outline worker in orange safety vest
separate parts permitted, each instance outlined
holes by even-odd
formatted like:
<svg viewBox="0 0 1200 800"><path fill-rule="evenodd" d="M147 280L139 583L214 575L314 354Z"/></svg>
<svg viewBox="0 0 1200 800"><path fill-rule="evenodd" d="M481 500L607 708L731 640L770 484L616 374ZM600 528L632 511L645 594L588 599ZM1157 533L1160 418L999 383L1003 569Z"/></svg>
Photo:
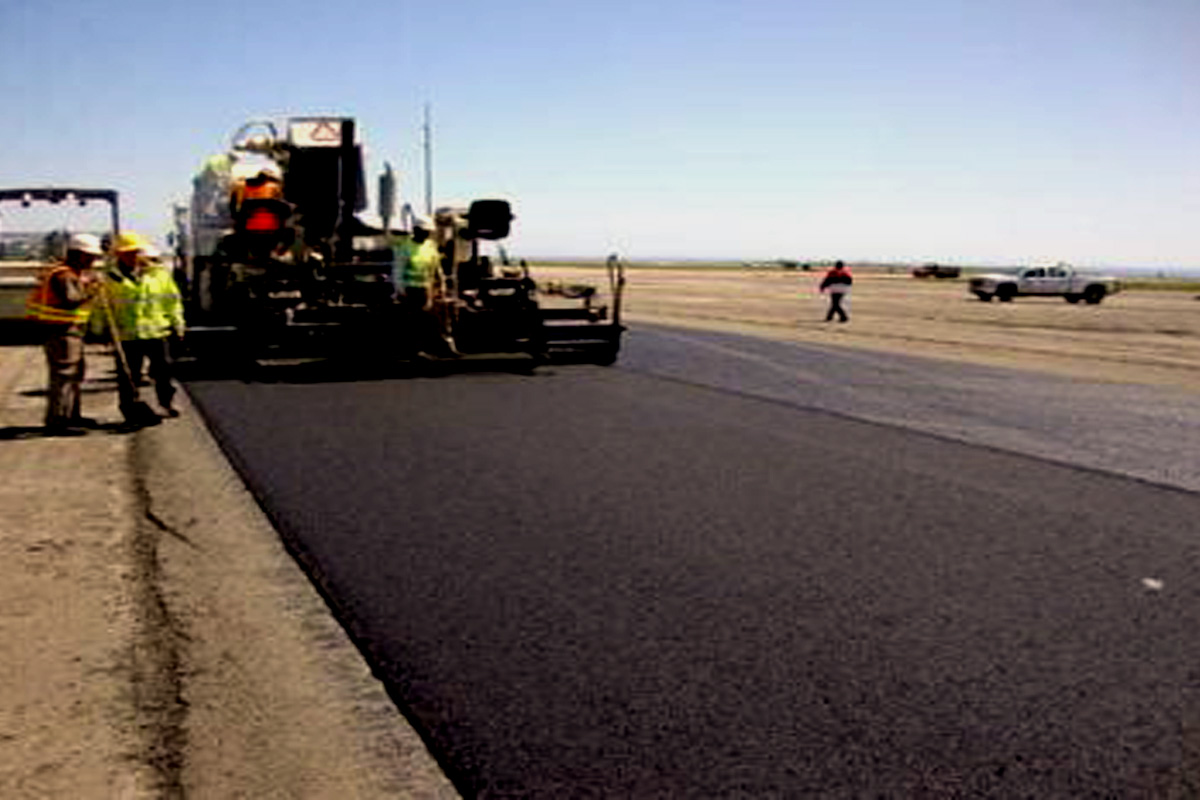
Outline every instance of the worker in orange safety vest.
<svg viewBox="0 0 1200 800"><path fill-rule="evenodd" d="M241 227L250 232L273 232L280 229L289 211L283 200L282 182L277 170L271 167L264 167L257 174L235 182L231 195L230 208L235 220L240 220Z"/></svg>
<svg viewBox="0 0 1200 800"><path fill-rule="evenodd" d="M81 387L85 372L84 347L83 339L90 315L90 301L95 280L90 272L91 267L103 253L99 237L89 234L75 234L69 240L65 261L53 267L44 275L27 300L27 318L39 323L46 335L43 344L49 373L45 425L47 435L85 435L87 427L94 427L95 421L81 416Z"/></svg>

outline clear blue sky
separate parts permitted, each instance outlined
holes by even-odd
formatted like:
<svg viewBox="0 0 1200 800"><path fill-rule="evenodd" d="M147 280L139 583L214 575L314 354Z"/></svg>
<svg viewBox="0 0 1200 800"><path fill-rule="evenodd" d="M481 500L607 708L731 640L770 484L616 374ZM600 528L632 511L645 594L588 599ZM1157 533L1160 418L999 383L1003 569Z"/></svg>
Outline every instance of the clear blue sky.
<svg viewBox="0 0 1200 800"><path fill-rule="evenodd" d="M129 225L160 236L168 227L170 202L185 200L191 176L205 156L224 150L234 129L251 117L336 113L356 116L375 171L385 158L400 167L407 197L421 197L420 123L423 103L434 106L436 198L440 201L506 195L517 206L516 253L602 256L614 249L636 257L829 258L1019 263L1052 258L1093 265L1200 266L1200 4L1193 0L985 0L664 2L309 2L0 0L0 96L4 105L0 185L82 183L121 189Z"/></svg>

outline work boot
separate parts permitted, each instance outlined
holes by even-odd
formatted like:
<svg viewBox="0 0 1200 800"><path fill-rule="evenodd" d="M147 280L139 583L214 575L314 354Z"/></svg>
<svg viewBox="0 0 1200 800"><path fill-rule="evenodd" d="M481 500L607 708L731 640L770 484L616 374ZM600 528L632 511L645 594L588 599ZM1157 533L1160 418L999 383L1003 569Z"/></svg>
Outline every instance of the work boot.
<svg viewBox="0 0 1200 800"><path fill-rule="evenodd" d="M162 418L147 404L140 401L121 409L124 419L123 429L137 429L161 424Z"/></svg>

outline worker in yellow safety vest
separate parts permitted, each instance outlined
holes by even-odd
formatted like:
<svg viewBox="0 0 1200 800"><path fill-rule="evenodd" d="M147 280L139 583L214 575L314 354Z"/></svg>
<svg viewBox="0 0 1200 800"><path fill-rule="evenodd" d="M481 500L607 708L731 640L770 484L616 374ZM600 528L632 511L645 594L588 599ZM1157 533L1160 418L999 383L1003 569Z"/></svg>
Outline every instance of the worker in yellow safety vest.
<svg viewBox="0 0 1200 800"><path fill-rule="evenodd" d="M440 263L440 253L431 236L433 225L426 217L416 217L413 222L411 236L399 239L394 247L394 257L393 282L404 299L407 306L425 310L429 307L430 293L433 287L436 270Z"/></svg>
<svg viewBox="0 0 1200 800"><path fill-rule="evenodd" d="M135 233L127 232L119 235L115 243L116 265L108 274L104 293L112 311L110 323L113 335L120 343L119 360L123 351L125 364L118 363L118 389L120 406L127 422L145 424L137 412L140 402L138 387L144 362L149 364L149 377L153 381L158 402L165 416L174 417L179 415L172 403L176 390L173 384L170 338L183 338L185 328L181 294L171 272L161 263L159 250Z"/></svg>
<svg viewBox="0 0 1200 800"><path fill-rule="evenodd" d="M397 289L407 342L410 349L417 353L435 350L454 352L453 342L442 328L440 321L433 311L433 298L437 272L441 265L441 254L432 236L434 225L427 217L418 216L413 219L411 236L399 239L394 246L393 284Z"/></svg>
<svg viewBox="0 0 1200 800"><path fill-rule="evenodd" d="M81 387L85 372L84 345L83 339L90 315L91 289L95 282L90 269L103 252L99 237L89 234L76 234L69 239L65 262L54 266L44 274L27 301L27 317L40 325L45 332L44 346L49 374L45 426L48 435L82 435L96 422L81 416Z"/></svg>

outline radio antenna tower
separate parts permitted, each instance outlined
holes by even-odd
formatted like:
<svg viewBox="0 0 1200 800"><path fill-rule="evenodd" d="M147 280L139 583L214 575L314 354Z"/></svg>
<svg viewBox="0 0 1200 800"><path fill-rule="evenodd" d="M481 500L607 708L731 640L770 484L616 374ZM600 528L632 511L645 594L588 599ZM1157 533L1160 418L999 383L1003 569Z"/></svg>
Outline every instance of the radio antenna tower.
<svg viewBox="0 0 1200 800"><path fill-rule="evenodd" d="M426 103L424 107L423 141L424 157L425 197L425 207L426 215L432 217L433 212L432 187L432 151L430 117L430 104Z"/></svg>

